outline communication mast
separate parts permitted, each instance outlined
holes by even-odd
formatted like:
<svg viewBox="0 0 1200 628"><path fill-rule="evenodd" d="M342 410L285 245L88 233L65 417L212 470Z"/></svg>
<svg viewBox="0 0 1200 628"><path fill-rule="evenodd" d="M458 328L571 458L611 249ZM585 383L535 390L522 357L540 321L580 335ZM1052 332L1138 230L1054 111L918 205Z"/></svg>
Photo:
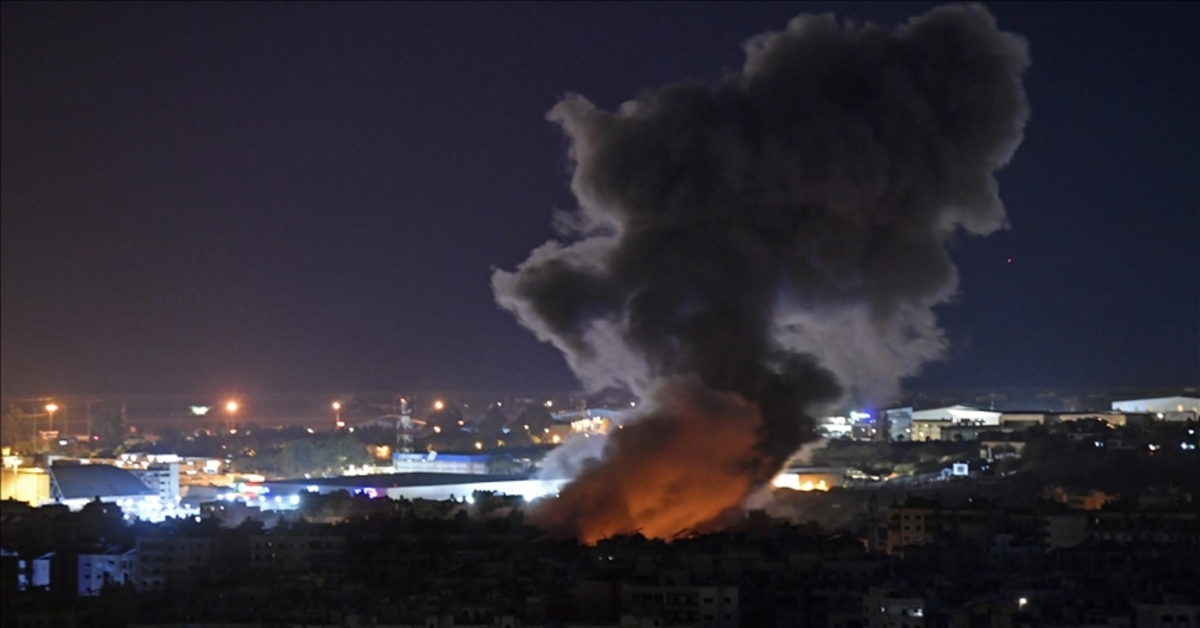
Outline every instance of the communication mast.
<svg viewBox="0 0 1200 628"><path fill-rule="evenodd" d="M412 410L406 397L399 398L399 420L397 421L396 444L395 451L403 453L411 453L413 448L413 435Z"/></svg>

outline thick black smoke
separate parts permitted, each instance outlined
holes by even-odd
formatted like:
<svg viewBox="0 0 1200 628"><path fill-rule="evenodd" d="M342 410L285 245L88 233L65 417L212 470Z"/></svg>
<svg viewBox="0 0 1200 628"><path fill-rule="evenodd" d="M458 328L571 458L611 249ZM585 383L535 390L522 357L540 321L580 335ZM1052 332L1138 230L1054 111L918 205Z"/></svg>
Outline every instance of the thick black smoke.
<svg viewBox="0 0 1200 628"><path fill-rule="evenodd" d="M550 242L535 250L515 273L497 271L492 279L497 300L540 338L558 346L588 386L622 385L658 401L643 422L670 415L674 439L689 421L662 399L703 399L706 393L661 393L680 386L739 398L757 410L730 414L755 436L746 472L752 484L765 481L791 452L812 436L808 412L851 389L860 396L887 397L901 380L944 352L945 341L931 308L955 294L958 274L944 246L957 229L984 235L1007 225L993 173L1008 162L1021 140L1029 109L1020 79L1030 60L1025 39L999 30L987 9L973 5L938 8L895 28L839 25L832 15L800 15L783 32L763 34L747 42L745 68L715 87L694 82L671 85L624 104L614 114L597 109L581 96L569 95L547 114L570 137L578 211L560 219L569 242ZM664 453L632 442L627 435L611 444L604 465L621 458L621 473L639 473L633 458Z"/></svg>

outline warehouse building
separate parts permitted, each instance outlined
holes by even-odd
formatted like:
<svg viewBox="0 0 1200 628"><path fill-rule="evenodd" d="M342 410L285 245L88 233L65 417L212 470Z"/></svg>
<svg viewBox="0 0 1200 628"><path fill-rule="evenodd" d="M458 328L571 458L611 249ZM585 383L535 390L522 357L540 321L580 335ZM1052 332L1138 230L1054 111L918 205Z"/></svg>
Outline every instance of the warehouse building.
<svg viewBox="0 0 1200 628"><path fill-rule="evenodd" d="M1197 420L1200 415L1200 398L1194 397L1175 396L1171 397L1116 401L1112 402L1111 407L1114 412L1134 414L1148 414L1162 420L1175 421Z"/></svg>

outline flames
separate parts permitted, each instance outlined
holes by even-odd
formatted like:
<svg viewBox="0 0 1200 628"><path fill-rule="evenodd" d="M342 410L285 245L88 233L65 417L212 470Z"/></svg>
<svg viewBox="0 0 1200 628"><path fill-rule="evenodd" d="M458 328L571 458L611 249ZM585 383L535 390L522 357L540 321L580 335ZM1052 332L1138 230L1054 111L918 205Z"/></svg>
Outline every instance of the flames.
<svg viewBox="0 0 1200 628"><path fill-rule="evenodd" d="M772 480L771 484L776 488L784 488L803 492L818 491L822 492L827 491L832 487L837 485L836 480L830 480L823 478L817 478L809 477L809 474L785 473L781 473Z"/></svg>
<svg viewBox="0 0 1200 628"><path fill-rule="evenodd" d="M750 491L771 477L776 469L765 469L763 456L757 451L756 427L762 423L758 407L735 394L713 392L694 386L676 385L660 395L656 408L638 421L611 433L603 460L593 460L576 479L562 490L558 498L541 503L531 514L536 524L560 535L574 537L589 544L614 535L636 533L652 538L671 538L693 531L721 516L727 509L740 503Z"/></svg>

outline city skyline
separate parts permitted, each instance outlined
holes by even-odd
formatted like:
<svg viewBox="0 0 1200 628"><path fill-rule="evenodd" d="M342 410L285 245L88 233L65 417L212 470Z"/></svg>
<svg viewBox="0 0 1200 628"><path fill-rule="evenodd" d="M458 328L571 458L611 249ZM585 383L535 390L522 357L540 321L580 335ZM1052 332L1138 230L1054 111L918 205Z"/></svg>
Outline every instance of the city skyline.
<svg viewBox="0 0 1200 628"><path fill-rule="evenodd" d="M1200 4L653 3L184 3L2 3L0 117L0 624L27 626L375 626L379 628L923 628L964 626L1196 628L1200 623L1200 122Z"/></svg>

